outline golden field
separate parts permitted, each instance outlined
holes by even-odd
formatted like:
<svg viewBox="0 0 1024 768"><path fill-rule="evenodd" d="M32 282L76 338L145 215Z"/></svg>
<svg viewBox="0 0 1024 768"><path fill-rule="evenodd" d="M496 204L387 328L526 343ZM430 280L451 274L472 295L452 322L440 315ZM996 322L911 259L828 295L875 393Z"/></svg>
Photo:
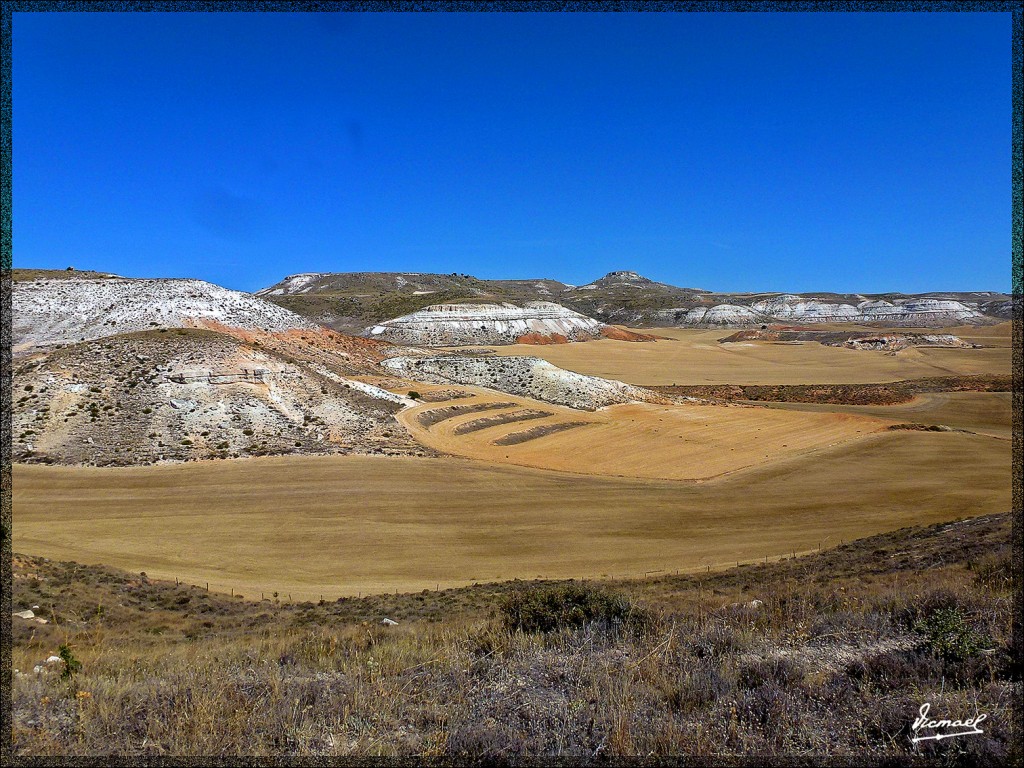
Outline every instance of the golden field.
<svg viewBox="0 0 1024 768"><path fill-rule="evenodd" d="M582 373L647 386L682 384L734 384L873 383L934 376L1011 373L1011 322L993 326L950 328L936 332L953 333L970 342L985 345L979 349L911 348L892 355L879 351L860 351L824 346L814 342L790 343L738 342L721 344L717 341L732 334L733 330L703 330L674 328L652 329L645 331L665 338L659 341L638 343L605 339L588 343L539 346L519 345L492 348L496 354L543 357L554 365ZM842 326L823 325L821 330L844 330ZM914 332L928 332L924 329L901 329Z"/></svg>
<svg viewBox="0 0 1024 768"><path fill-rule="evenodd" d="M427 404L408 409L397 416L420 442L442 452L485 461L592 475L681 480L702 480L777 460L791 455L821 450L864 437L887 426L883 421L858 414L785 412L756 405L725 405L703 404L660 405L645 403L613 405L592 413L466 387L473 397L456 401L461 404L507 404L503 409L457 415L425 428L417 417L444 408L444 404ZM502 412L512 418L524 409L553 414L547 417L506 423L461 434L460 429L483 417ZM494 444L504 437L527 429L567 423L581 426L512 445Z"/></svg>
<svg viewBox="0 0 1024 768"><path fill-rule="evenodd" d="M398 416L420 442L453 455L434 459L373 456L288 456L117 468L15 465L13 551L92 564L105 564L255 597L276 592L296 600L376 592L410 591L504 579L635 577L650 571L692 571L800 552L898 528L1008 510L1010 502L1010 393L929 392L899 406L854 406L772 403L755 406L620 404L589 413L464 386L470 396L451 403L512 403L489 411L464 413L424 426L416 417L448 403L421 403ZM988 347L981 349L912 349L895 355L801 344L717 344L726 331L662 330L674 339L642 344L612 341L502 348L498 353L540 355L565 368L640 383L858 383L960 373L1010 371L1010 325L953 330ZM510 445L494 445L497 439L525 430L567 422L586 422L581 426ZM530 420L512 420L465 432L468 423L525 409L545 412ZM888 431L888 425L907 423L945 424L963 432Z"/></svg>
<svg viewBox="0 0 1024 768"><path fill-rule="evenodd" d="M645 571L697 570L804 551L913 524L924 524L1008 509L1010 502L1010 444L1006 440L960 433L883 432L816 454L801 454L705 483L582 476L465 460L380 457L276 457L129 468L14 467L14 551L55 558L110 565L257 597L276 591L297 600L369 592L408 591L503 579L642 576Z"/></svg>

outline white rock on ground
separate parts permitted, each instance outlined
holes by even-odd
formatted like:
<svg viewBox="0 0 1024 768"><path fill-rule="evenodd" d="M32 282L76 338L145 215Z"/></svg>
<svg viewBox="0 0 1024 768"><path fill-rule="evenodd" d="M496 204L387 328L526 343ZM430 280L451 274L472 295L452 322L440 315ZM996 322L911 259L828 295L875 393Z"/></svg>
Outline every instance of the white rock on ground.
<svg viewBox="0 0 1024 768"><path fill-rule="evenodd" d="M403 377L428 383L474 385L583 410L593 410L610 405L636 401L659 402L660 398L648 390L613 380L589 376L561 369L544 360L534 357L475 357L449 355L420 358L398 357L383 361L382 366Z"/></svg>
<svg viewBox="0 0 1024 768"><path fill-rule="evenodd" d="M191 279L119 279L44 279L14 282L12 286L12 334L14 347L69 343L161 327L192 327L209 320L239 329L277 331L318 329L319 325L257 296L224 288L204 281Z"/></svg>
<svg viewBox="0 0 1024 768"><path fill-rule="evenodd" d="M900 299L892 302L881 300L864 300L855 305L807 298L789 294L783 294L754 302L749 306L725 304L689 309L670 309L657 311L656 315L660 322L674 325L712 327L743 327L761 323L884 323L899 326L956 325L983 322L987 319L977 308L952 300L921 298Z"/></svg>
<svg viewBox="0 0 1024 768"><path fill-rule="evenodd" d="M445 304L433 305L404 316L385 321L365 330L365 335L395 343L425 346L459 346L473 344L505 345L515 343L521 337L533 334L548 338L558 335L572 342L600 338L605 324L560 305L550 302L526 302L521 307L510 303L496 304Z"/></svg>

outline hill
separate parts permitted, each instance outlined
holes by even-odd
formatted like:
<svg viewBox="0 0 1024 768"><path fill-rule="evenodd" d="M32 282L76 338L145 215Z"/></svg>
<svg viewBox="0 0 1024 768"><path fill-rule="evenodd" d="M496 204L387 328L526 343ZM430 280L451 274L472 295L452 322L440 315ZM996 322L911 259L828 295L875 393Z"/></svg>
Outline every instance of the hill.
<svg viewBox="0 0 1024 768"><path fill-rule="evenodd" d="M12 342L15 350L91 340L117 334L161 328L199 327L216 323L242 330L274 332L317 329L316 323L249 294L220 287L200 280L182 279L73 278L55 279L48 277L14 281L12 288Z"/></svg>
<svg viewBox="0 0 1024 768"><path fill-rule="evenodd" d="M385 321L365 330L365 335L397 343L419 346L444 346L566 343L606 338L628 341L652 341L654 337L610 326L551 302L526 302L521 306L506 302L500 304L462 303L432 305L408 315Z"/></svg>
<svg viewBox="0 0 1024 768"><path fill-rule="evenodd" d="M13 459L19 462L106 465L118 465L276 454L373 453L429 455L393 417L407 401L383 390L333 374L329 370L223 333L196 329L163 329L116 335L71 345L17 360L14 368Z"/></svg>
<svg viewBox="0 0 1024 768"><path fill-rule="evenodd" d="M394 416L408 400L350 377L381 373L378 363L388 355L412 352L385 343L342 335L260 298L197 280L55 277L28 274L14 283L12 292L14 349L13 454L15 461L74 464L129 464L289 453L379 453L430 456L433 452L417 444Z"/></svg>
<svg viewBox="0 0 1024 768"><path fill-rule="evenodd" d="M1010 312L1010 295L991 292L961 292L912 295L897 294L775 293L720 293L698 288L682 288L651 280L631 271L614 271L586 285L574 286L550 279L528 280L482 280L466 274L388 273L311 273L293 275L257 293L265 298L336 329L354 333L435 304L525 302L535 301L554 302L604 323L644 327L748 327L774 322L883 324L893 326L941 326L988 322Z"/></svg>
<svg viewBox="0 0 1024 768"><path fill-rule="evenodd" d="M416 363L425 353L384 341L345 335L261 298L197 280L163 280L42 275L31 271L20 274L12 290L16 396L13 403L14 459L26 463L118 465L276 454L365 453L424 456L436 453L418 442L395 414L414 402L401 394L437 377ZM615 392L615 403L641 396L639 389L567 372L540 361L496 361L477 363L471 378L501 392L526 392L538 366L544 369L544 396L580 408L592 408L597 392ZM568 336L607 335L601 324L551 304L528 310ZM434 368L452 367L460 358L441 358ZM617 336L635 336L617 329L608 329ZM290 285L302 291L301 278Z"/></svg>

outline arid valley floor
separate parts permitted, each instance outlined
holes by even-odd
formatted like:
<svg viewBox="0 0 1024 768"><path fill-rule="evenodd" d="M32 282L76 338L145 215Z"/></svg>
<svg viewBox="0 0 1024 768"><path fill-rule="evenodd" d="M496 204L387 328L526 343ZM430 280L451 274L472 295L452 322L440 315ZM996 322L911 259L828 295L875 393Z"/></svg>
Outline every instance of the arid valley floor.
<svg viewBox="0 0 1024 768"><path fill-rule="evenodd" d="M423 443L455 457L292 456L119 468L14 466L14 551L87 563L106 564L243 594L291 594L295 600L513 579L622 576L713 568L804 551L913 524L926 524L1010 508L1010 392L924 393L903 404L867 406L790 403L657 405L624 403L589 413L473 387L456 387L463 398L415 405L398 416ZM963 337L985 345L982 349L913 349L894 354L823 347L818 344L716 343L727 331L656 329L666 340L643 344L606 340L564 345L497 347L498 353L539 355L570 369L640 384L707 383L765 384L872 383L945 375L1010 374L1010 323L956 331ZM570 421L580 425L538 440L495 447L494 436ZM524 408L550 415L457 433L467 422ZM457 414L424 428L416 421L419 413L478 402L505 406ZM952 431L890 430L900 423L950 426Z"/></svg>
<svg viewBox="0 0 1024 768"><path fill-rule="evenodd" d="M19 461L13 465L13 744L18 755L411 756L454 762L560 756L583 761L641 754L788 758L795 754L900 765L925 756L956 765L1019 760L1009 730L1011 702L1020 692L1020 654L1011 637L1011 602L1019 583L1011 568L1012 333L1009 321L935 330L962 338L963 347L918 345L891 351L827 346L816 341L727 340L733 329L619 328L591 341L418 350L335 333L288 313L274 332L249 319L261 300L239 293L204 309L209 294L187 283L170 311L237 313L214 323L175 319L163 330L147 315L117 314L119 334L97 321L68 328L50 304L24 335L29 351L16 370ZM923 700L948 713L987 712L985 739L914 745L909 725ZM40 353L34 333L61 341ZM836 723L835 711L857 711L858 719ZM884 328L825 326L872 335ZM70 286L42 275L46 292Z"/></svg>

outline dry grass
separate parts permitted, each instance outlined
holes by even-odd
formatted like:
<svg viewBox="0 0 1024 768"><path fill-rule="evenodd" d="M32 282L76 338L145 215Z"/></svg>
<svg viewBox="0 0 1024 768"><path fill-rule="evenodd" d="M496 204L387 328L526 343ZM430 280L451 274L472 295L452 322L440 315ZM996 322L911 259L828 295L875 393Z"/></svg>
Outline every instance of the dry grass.
<svg viewBox="0 0 1024 768"><path fill-rule="evenodd" d="M642 344L605 339L586 343L544 346L515 345L493 348L497 354L539 356L562 368L639 385L706 384L733 383L747 385L822 383L874 383L930 376L989 374L1009 374L1011 369L1010 322L991 328L946 329L952 332L961 332L964 339L990 346L980 349L909 349L892 356L880 351L863 351L823 346L815 342L796 344L779 344L748 342L719 344L718 340L732 334L733 330L652 329L652 333L672 339Z"/></svg>
<svg viewBox="0 0 1024 768"><path fill-rule="evenodd" d="M884 406L832 405L822 405L798 403L770 403L769 407L793 411L843 413L860 414L893 421L913 421L929 424L942 425L1011 440L1012 434L1012 392L940 392L918 395L908 403Z"/></svg>
<svg viewBox="0 0 1024 768"><path fill-rule="evenodd" d="M375 457L280 457L129 468L13 467L14 548L29 554L111 565L251 595L276 591L299 598L429 588L511 578L633 576L646 572L700 569L798 552L911 524L929 523L1006 509L1010 502L1010 442L960 433L887 432L817 453L801 454L703 484L574 475L460 460Z"/></svg>
<svg viewBox="0 0 1024 768"><path fill-rule="evenodd" d="M472 404L453 406L421 405L398 414L398 419L420 443L441 452L485 461L584 474L678 480L701 480L859 439L884 428L884 422L849 414L794 414L758 407L701 404L661 405L632 403L611 406L589 413L523 399L520 403L509 403L506 395L477 389ZM487 408L506 408L510 419L514 409L544 405L549 414L528 432L526 441L515 436L525 431L510 421L486 429L465 431L465 427L476 420L475 413ZM588 425L586 430L572 430L569 426Z"/></svg>
<svg viewBox="0 0 1024 768"><path fill-rule="evenodd" d="M103 568L18 557L15 562L14 607L39 604L47 626L15 619L12 742L17 755L399 756L448 761L571 757L579 761L637 755L790 760L797 758L902 766L920 757L944 766L1020 764L1010 729L1011 704L1020 694L1020 648L1011 644L1012 594L1008 514L931 527L906 529L805 557L699 577L670 577L602 585L530 585L512 582L451 591L299 605L247 602ZM985 735L911 745L910 724L926 700L936 715L954 718L986 712ZM83 667L68 679L31 669L65 642ZM951 635L972 637L959 656L949 653ZM378 625L384 615L400 618L396 628ZM550 631L509 630L517 624Z"/></svg>

